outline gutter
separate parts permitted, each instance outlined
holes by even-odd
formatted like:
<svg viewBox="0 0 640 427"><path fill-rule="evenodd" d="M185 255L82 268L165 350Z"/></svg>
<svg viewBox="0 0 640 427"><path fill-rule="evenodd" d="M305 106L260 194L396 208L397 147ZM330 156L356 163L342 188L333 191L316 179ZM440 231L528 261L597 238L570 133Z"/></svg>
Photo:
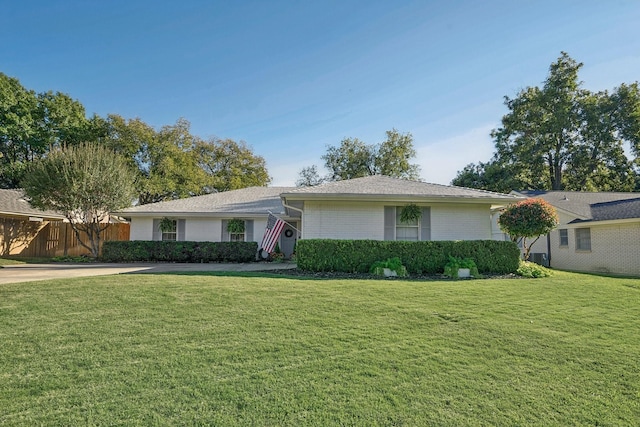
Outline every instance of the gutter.
<svg viewBox="0 0 640 427"><path fill-rule="evenodd" d="M302 226L299 228L301 228L300 233L300 239L304 238L303 234L304 224L304 212L303 210L287 204L286 202L286 198L283 197L281 198L282 204L286 209L291 209L300 213L301 217L300 221L301 221Z"/></svg>

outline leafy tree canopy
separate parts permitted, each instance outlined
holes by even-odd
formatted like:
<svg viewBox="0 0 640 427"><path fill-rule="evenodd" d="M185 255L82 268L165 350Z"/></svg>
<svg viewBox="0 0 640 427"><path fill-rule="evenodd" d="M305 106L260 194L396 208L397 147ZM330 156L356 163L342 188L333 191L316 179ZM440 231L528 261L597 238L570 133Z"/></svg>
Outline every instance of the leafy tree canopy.
<svg viewBox="0 0 640 427"><path fill-rule="evenodd" d="M57 148L49 152L47 156L31 163L21 184L31 205L39 209L54 210L64 214L69 221L80 243L89 250L94 257L98 256L101 233L106 227L109 212L130 206L134 197L133 183L135 176L124 159L106 148L93 144L81 144L62 148ZM85 234L88 238L88 243L84 243L80 234Z"/></svg>
<svg viewBox="0 0 640 427"><path fill-rule="evenodd" d="M18 80L0 73L0 188L17 188L25 174L30 163L45 157L53 150L85 143L94 143L103 145L123 156L128 165L137 172L136 182L137 201L142 204L218 191L224 191L256 185L266 185L271 181L263 158L254 154L247 143L216 139L205 141L191 134L189 122L183 119L157 130L138 118L127 119L115 114L103 118L97 115L87 118L82 104L63 93L50 91L42 93L36 93L23 87Z"/></svg>
<svg viewBox="0 0 640 427"><path fill-rule="evenodd" d="M635 188L640 164L640 91L637 83L623 84L611 91L592 92L583 88L578 73L582 65L563 53L550 67L549 73L542 87L528 87L519 92L515 98L504 97L508 112L502 119L502 126L492 132L496 149L491 162L468 165L453 181L454 185L469 184L477 188L501 191L505 184L500 173L496 173L497 168L509 170L511 189L584 190L630 191Z"/></svg>
<svg viewBox="0 0 640 427"><path fill-rule="evenodd" d="M49 150L62 144L73 145L85 140L92 130L91 121L85 117L84 107L79 102L60 92L36 93L23 87L18 80L0 73L0 188L16 188L24 174L29 162L43 157Z"/></svg>
<svg viewBox="0 0 640 427"><path fill-rule="evenodd" d="M239 143L229 139L222 140L215 138L205 141L190 133L190 123L184 119L178 120L175 125L165 126L158 131L138 118L128 120L116 115L109 115L107 121L108 130L104 142L115 151L124 155L128 161L138 172L137 188L138 194L138 203L143 204L209 193L215 191L225 191L254 186L265 186L271 181L263 158L254 154L244 141Z"/></svg>
<svg viewBox="0 0 640 427"><path fill-rule="evenodd" d="M344 138L339 146L327 146L327 152L321 157L324 161L326 169L329 170L329 175L323 178L319 176L316 165L301 169L298 185L316 185L322 182L344 180L373 175L385 175L393 177L408 179L419 179L419 166L409 162L417 155L413 145L413 136L409 133L401 133L394 129L386 132L387 139L379 144L367 144L357 138Z"/></svg>
<svg viewBox="0 0 640 427"><path fill-rule="evenodd" d="M268 173L265 160L263 157L254 154L251 148L243 141L239 142L229 139L212 138L206 141L196 141L195 150L199 165L209 177L209 185L213 190L221 192L255 186L266 186L272 181Z"/></svg>

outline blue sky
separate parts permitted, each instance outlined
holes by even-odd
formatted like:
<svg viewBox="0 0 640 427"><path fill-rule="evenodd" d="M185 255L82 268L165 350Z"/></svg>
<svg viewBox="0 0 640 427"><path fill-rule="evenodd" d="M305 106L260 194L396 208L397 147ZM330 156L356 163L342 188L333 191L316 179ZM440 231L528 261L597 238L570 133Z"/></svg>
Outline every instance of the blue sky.
<svg viewBox="0 0 640 427"><path fill-rule="evenodd" d="M640 80L640 1L376 1L159 1L112 0L108 1L0 1L0 72L19 79L25 87L38 91L62 91L83 103L89 115L114 113L129 118L137 117L158 128L184 117L192 123L192 134L246 141L258 155L264 156L274 185L293 185L302 166L321 164L327 145L338 145L344 137L356 137L368 143L381 143L390 128L412 133L423 180L447 185L468 162L488 161L494 149L489 133L506 113L503 96L515 96L519 89L540 84L546 77L549 65L564 51L584 65L581 74L585 89L601 90Z"/></svg>

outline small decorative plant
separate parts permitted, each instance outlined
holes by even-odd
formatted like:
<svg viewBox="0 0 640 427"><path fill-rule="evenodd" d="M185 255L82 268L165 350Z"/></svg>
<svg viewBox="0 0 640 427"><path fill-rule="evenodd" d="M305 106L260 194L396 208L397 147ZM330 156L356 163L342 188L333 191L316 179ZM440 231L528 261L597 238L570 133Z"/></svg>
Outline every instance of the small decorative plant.
<svg viewBox="0 0 640 427"><path fill-rule="evenodd" d="M459 269L468 269L471 276L475 278L479 278L480 276L476 265L473 259L467 258L454 257L450 255L449 258L449 262L445 266L444 271L444 275L454 278L459 278Z"/></svg>
<svg viewBox="0 0 640 427"><path fill-rule="evenodd" d="M421 218L422 214L422 209L414 204L408 204L401 209L400 218L401 223L412 223L417 221Z"/></svg>
<svg viewBox="0 0 640 427"><path fill-rule="evenodd" d="M245 224L244 220L236 218L229 220L227 224L227 229L228 233L241 234L245 232Z"/></svg>
<svg viewBox="0 0 640 427"><path fill-rule="evenodd" d="M378 261L373 264L370 269L370 273L376 275L385 276L384 270L387 269L396 273L397 276L404 277L408 276L406 267L402 265L402 263L399 257L394 257L388 259L384 261Z"/></svg>
<svg viewBox="0 0 640 427"><path fill-rule="evenodd" d="M165 232L170 232L175 231L176 224L175 220L168 217L164 217L160 220L159 225L159 227L160 231Z"/></svg>
<svg viewBox="0 0 640 427"><path fill-rule="evenodd" d="M276 247L275 245L274 251L269 254L269 257L271 261L276 263L283 262L284 258L284 254L281 250L278 243L276 243Z"/></svg>
<svg viewBox="0 0 640 427"><path fill-rule="evenodd" d="M517 274L523 277L532 278L539 278L548 277L552 275L552 271L540 265L531 262L520 260L520 263L516 273Z"/></svg>

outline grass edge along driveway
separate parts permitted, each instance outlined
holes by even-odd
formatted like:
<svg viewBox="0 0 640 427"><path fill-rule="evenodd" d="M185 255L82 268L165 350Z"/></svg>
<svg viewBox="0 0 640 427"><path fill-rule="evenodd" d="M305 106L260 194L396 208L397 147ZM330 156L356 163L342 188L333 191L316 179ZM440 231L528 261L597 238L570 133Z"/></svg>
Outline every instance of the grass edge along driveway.
<svg viewBox="0 0 640 427"><path fill-rule="evenodd" d="M0 286L0 425L494 425L634 425L640 417L640 281L558 272L550 279L422 282L359 280L300 280L287 278L198 275L124 275L6 285Z"/></svg>

